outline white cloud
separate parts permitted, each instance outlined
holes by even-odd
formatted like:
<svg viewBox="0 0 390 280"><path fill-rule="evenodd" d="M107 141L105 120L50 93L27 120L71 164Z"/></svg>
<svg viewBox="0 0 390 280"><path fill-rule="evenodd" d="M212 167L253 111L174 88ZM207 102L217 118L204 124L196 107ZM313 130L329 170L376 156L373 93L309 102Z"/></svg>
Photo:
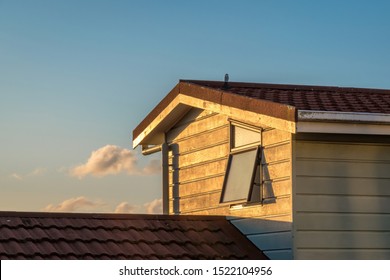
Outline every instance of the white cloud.
<svg viewBox="0 0 390 280"><path fill-rule="evenodd" d="M23 180L28 177L32 177L43 176L47 171L47 169L45 168L37 168L32 171L28 173L22 174L15 172L9 175L12 178L19 181Z"/></svg>
<svg viewBox="0 0 390 280"><path fill-rule="evenodd" d="M129 150L113 145L107 145L96 150L92 152L89 158L85 164L78 165L70 170L70 175L80 179L88 175L92 175L98 177L102 177L108 175L115 175L123 172L128 174L139 175L150 175L158 172L157 164L155 161L151 161L147 166L142 169L137 164L138 160L136 154Z"/></svg>
<svg viewBox="0 0 390 280"><path fill-rule="evenodd" d="M12 173L11 175L10 173L10 177L16 180L23 180L23 178L20 174L16 173Z"/></svg>
<svg viewBox="0 0 390 280"><path fill-rule="evenodd" d="M130 205L130 204L126 202L123 202L118 205L117 206L114 212L117 213L135 213L137 208L136 206Z"/></svg>
<svg viewBox="0 0 390 280"><path fill-rule="evenodd" d="M47 171L47 169L45 168L37 168L35 169L26 176L40 176L44 175Z"/></svg>
<svg viewBox="0 0 390 280"><path fill-rule="evenodd" d="M146 208L146 213L151 214L161 214L162 212L162 199L156 199L152 201L144 204L145 210Z"/></svg>
<svg viewBox="0 0 390 280"><path fill-rule="evenodd" d="M92 201L82 196L78 197L72 198L65 200L57 205L50 204L43 208L43 211L54 212L71 212L83 210L96 208L105 205L104 203L96 201Z"/></svg>
<svg viewBox="0 0 390 280"><path fill-rule="evenodd" d="M123 202L117 205L114 212L117 213L141 213L154 214L158 214L162 213L162 199L156 199L154 200L146 203L141 206L142 205L132 205L127 202Z"/></svg>
<svg viewBox="0 0 390 280"><path fill-rule="evenodd" d="M71 170L71 175L77 177L81 178L89 174L100 177L111 174L117 174L125 171L131 173L135 171L136 167L136 162L137 160L135 156L131 151L112 145L107 145L97 150L92 152L89 158L86 163L81 165L77 166Z"/></svg>
<svg viewBox="0 0 390 280"><path fill-rule="evenodd" d="M146 165L143 169L143 173L147 175L151 174L155 174L160 172L161 170L161 161L159 160L151 160L148 165Z"/></svg>

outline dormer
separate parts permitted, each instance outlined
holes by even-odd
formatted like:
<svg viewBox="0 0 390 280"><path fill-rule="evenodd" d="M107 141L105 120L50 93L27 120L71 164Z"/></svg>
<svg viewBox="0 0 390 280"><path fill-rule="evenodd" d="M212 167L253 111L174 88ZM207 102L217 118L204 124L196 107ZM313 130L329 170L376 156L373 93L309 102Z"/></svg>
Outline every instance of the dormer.
<svg viewBox="0 0 390 280"><path fill-rule="evenodd" d="M230 217L232 222L272 259L345 259L363 258L390 259L390 224L388 220L390 213L390 91L386 90L329 87L181 80L173 89L146 117L133 132L133 147L141 146L145 155L161 150L163 166L163 206L165 214L180 215L222 215ZM366 243L372 236L371 231L376 232L373 244Z"/></svg>

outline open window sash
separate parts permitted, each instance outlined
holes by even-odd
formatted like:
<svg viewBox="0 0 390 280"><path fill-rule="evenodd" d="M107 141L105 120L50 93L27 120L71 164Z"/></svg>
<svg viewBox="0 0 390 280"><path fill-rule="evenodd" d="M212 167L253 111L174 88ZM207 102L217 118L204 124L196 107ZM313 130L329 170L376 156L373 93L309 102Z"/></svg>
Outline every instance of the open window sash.
<svg viewBox="0 0 390 280"><path fill-rule="evenodd" d="M230 154L226 171L220 203L231 203L244 201L245 202L251 202L254 200L253 193L255 183L256 175L259 170L261 151L260 147L256 146L251 149L244 150Z"/></svg>

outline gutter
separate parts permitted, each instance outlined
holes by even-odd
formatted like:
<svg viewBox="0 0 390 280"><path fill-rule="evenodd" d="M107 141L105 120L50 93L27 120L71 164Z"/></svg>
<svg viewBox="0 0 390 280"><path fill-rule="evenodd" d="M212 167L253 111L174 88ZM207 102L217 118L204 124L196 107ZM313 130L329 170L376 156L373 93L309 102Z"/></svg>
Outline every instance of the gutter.
<svg viewBox="0 0 390 280"><path fill-rule="evenodd" d="M298 110L298 121L319 122L340 122L365 123L386 124L390 124L390 114L374 113L349 112L329 111L320 111L302 110Z"/></svg>
<svg viewBox="0 0 390 280"><path fill-rule="evenodd" d="M162 151L162 145L158 145L149 147L148 145L142 145L142 154L145 155L149 155Z"/></svg>

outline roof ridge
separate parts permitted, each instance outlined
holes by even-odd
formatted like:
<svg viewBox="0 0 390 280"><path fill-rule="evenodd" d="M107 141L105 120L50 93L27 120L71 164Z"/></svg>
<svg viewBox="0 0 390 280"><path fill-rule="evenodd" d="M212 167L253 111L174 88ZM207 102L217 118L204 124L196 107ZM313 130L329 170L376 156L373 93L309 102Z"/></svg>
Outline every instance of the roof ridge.
<svg viewBox="0 0 390 280"><path fill-rule="evenodd" d="M148 214L106 213L85 213L63 212L30 212L8 211L0 211L0 218L12 218L14 217L23 219L24 218L58 218L81 219L99 219L122 220L173 220L177 221L188 220L190 221L195 220L202 220L206 221L215 220L222 220L226 219L226 216L216 215L179 215L157 214Z"/></svg>
<svg viewBox="0 0 390 280"><path fill-rule="evenodd" d="M300 91L319 91L324 92L329 91L342 93L345 92L358 93L356 92L369 93L377 93L390 94L390 89L372 88L364 88L345 86L321 86L317 85L297 84L287 84L265 83L243 82L229 82L227 88L224 88L225 83L221 81L203 80L179 80L181 82L199 85L208 87L212 87L212 85L222 87L218 90L225 91L229 91L229 88L239 87L244 88L263 88L274 89Z"/></svg>

